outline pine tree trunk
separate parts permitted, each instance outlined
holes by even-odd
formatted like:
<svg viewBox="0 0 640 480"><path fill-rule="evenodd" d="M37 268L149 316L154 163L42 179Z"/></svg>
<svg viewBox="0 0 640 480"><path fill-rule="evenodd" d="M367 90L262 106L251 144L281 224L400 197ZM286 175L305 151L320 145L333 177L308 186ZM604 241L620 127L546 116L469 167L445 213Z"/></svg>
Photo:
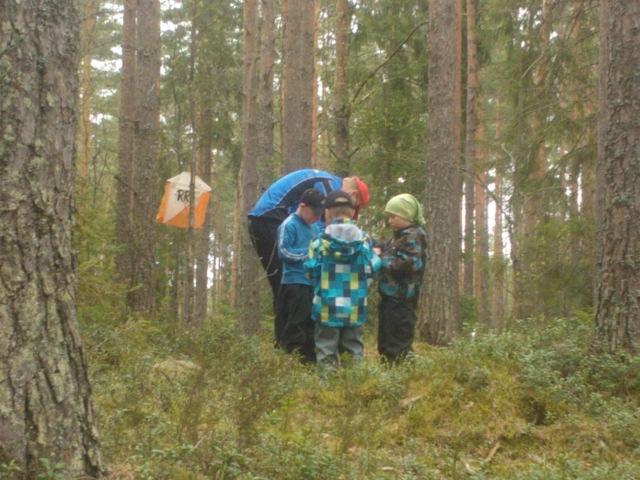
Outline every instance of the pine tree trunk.
<svg viewBox="0 0 640 480"><path fill-rule="evenodd" d="M202 324L207 315L209 273L210 267L209 257L212 249L210 240L212 227L211 217L212 215L210 204L202 228L197 234L195 312L194 319L196 324ZM204 103L203 109L199 114L196 132L198 141L199 161L199 174L205 183L212 186L212 171L213 163L211 139L213 134L211 98L208 92L200 92Z"/></svg>
<svg viewBox="0 0 640 480"><path fill-rule="evenodd" d="M504 267L503 248L502 233L503 229L502 218L503 201L502 198L502 169L500 165L496 165L495 188L494 192L495 202L495 211L493 237L493 258L492 260L494 276L492 290L492 321L491 323L493 327L501 327L504 317Z"/></svg>
<svg viewBox="0 0 640 480"><path fill-rule="evenodd" d="M243 76L242 129L242 140L243 150L240 171L238 222L240 255L238 281L238 303L241 325L246 334L256 333L259 323L259 285L257 281L259 274L258 260L251 242L248 230L247 214L257 199L258 174L256 161L258 153L258 131L257 118L259 36L257 4L255 0L246 0L244 4L243 20L244 30Z"/></svg>
<svg viewBox="0 0 640 480"><path fill-rule="evenodd" d="M482 133L482 126L480 122L479 105L480 86L478 72L477 44L476 33L476 0L467 0L466 24L467 30L467 87L466 110L466 165L467 169L465 194L470 198L466 198L466 207L471 212L466 212L466 219L472 223L468 229L465 224L465 294L469 295L470 282L473 286L472 293L476 300L478 319L481 324L487 325L489 321L487 268L488 248L486 190L486 168L480 144ZM466 251L469 246L471 251Z"/></svg>
<svg viewBox="0 0 640 480"><path fill-rule="evenodd" d="M317 60L316 51L318 35L317 28L318 19L320 15L320 7L319 3L314 1L313 22L311 27L312 35L313 75L312 73L311 116L311 164L312 168L318 168L318 152L317 152L319 132L318 103L318 84L316 76L316 72L318 69L316 66Z"/></svg>
<svg viewBox="0 0 640 480"><path fill-rule="evenodd" d="M258 73L259 77L257 103L258 154L256 161L258 170L258 193L268 188L268 180L273 175L269 168L271 159L274 153L273 139L274 135L274 122L273 99L275 42L275 21L274 0L261 0L261 13L260 46Z"/></svg>
<svg viewBox="0 0 640 480"><path fill-rule="evenodd" d="M155 308L155 226L154 222L158 184L156 169L156 159L158 143L160 59L160 0L138 0L137 17L137 65L136 88L137 112L135 165L133 179L134 198L133 207L134 234L132 238L135 252L133 259L133 276L135 288L132 293L130 306L136 311L152 312Z"/></svg>
<svg viewBox="0 0 640 480"><path fill-rule="evenodd" d="M502 327L505 315L505 283L504 278L505 262L503 254L504 250L502 235L503 233L503 211L504 207L503 194L503 183L504 167L501 153L496 155L495 166L495 178L494 199L495 205L493 239L493 250L492 267L493 279L491 293L491 325L498 328ZM495 135L497 145L501 144L501 101L499 96L496 100Z"/></svg>
<svg viewBox="0 0 640 480"><path fill-rule="evenodd" d="M626 350L637 353L640 348L640 68L640 37L637 32L640 27L640 1L601 0L600 109L598 113L599 133L598 178L598 199L603 211L598 220L596 291L595 299L597 336L609 351Z"/></svg>
<svg viewBox="0 0 640 480"><path fill-rule="evenodd" d="M241 228L243 228L241 208L241 184L242 180L239 172L238 175L238 187L236 192L233 210L233 215L232 238L231 242L233 254L231 266L230 277L229 303L235 306L235 308L239 308L239 304L242 297L240 289L240 264L242 260L242 254L240 240Z"/></svg>
<svg viewBox="0 0 640 480"><path fill-rule="evenodd" d="M84 179L88 181L89 173L89 163L91 155L90 143L91 131L90 115L91 109L92 85L91 58L92 60L92 40L99 3L97 0L85 0L83 7L83 16L80 26L80 50L81 54L80 77L80 110L78 126L77 145L77 162L80 176Z"/></svg>
<svg viewBox="0 0 640 480"><path fill-rule="evenodd" d="M194 2L191 6L192 12L191 23L189 65L190 119L191 128L194 133L191 139L191 154L189 160L190 181L189 186L189 205L195 205L195 178L202 163L200 144L200 132L199 119L203 97L197 88L198 83L197 79L196 64L197 62L199 71L204 60L195 58L199 55L198 48L198 43L201 27L199 23L200 15L198 2ZM194 219L194 208L190 208L188 218L188 228L186 232L187 240L187 247L185 252L187 268L185 287L185 296L183 300L183 311L182 322L184 326L191 327L196 323L196 265L197 261L196 242L196 233L193 227Z"/></svg>
<svg viewBox="0 0 640 480"><path fill-rule="evenodd" d="M544 215L542 199L544 195L543 184L546 168L546 151L544 129L547 111L546 109L538 107L537 111L533 118L532 130L538 135L536 150L532 157L528 170L527 187L524 205L524 234L526 238L532 238L541 222ZM550 24L550 0L542 0L541 48L543 56L534 72L533 82L537 92L541 94L545 91L549 68L548 52L549 36L551 31Z"/></svg>
<svg viewBox="0 0 640 480"><path fill-rule="evenodd" d="M351 15L348 0L336 0L335 39L335 79L333 93L333 106L335 122L335 139L336 175L343 177L349 175L350 171L349 144L349 131L350 111L348 94L347 68L350 25Z"/></svg>
<svg viewBox="0 0 640 480"><path fill-rule="evenodd" d="M20 478L40 478L40 458L64 464L64 479L82 475L95 476L101 473L102 467L87 371L77 322L75 302L75 255L72 247L74 172L74 152L76 129L77 71L79 56L78 19L74 1L43 2L6 0L0 3L0 50L3 64L2 99L0 106L0 168L2 175L0 194L0 350L2 354L0 362L0 462L14 461L24 472Z"/></svg>
<svg viewBox="0 0 640 480"><path fill-rule="evenodd" d="M529 159L526 168L522 169L524 178L521 184L522 204L521 230L518 235L518 258L514 265L515 299L515 314L518 319L542 313L543 299L537 298L536 291L531 284L535 275L534 271L535 263L539 261L531 250L539 227L545 219L545 179L547 164L547 153L545 127L548 109L538 105L536 110L532 117L531 129L536 136L536 146ZM542 55L533 73L533 82L534 90L537 94L536 102L544 102L548 88L547 81L549 70L549 36L551 32L551 5L550 0L542 0L540 39Z"/></svg>
<svg viewBox="0 0 640 480"><path fill-rule="evenodd" d="M465 296L470 297L474 296L474 215L475 201L474 197L475 191L475 179L474 168L471 155L465 155L464 195L465 216L464 235L463 279L463 292ZM470 121L467 118L467 129Z"/></svg>
<svg viewBox="0 0 640 480"><path fill-rule="evenodd" d="M489 325L489 301L487 263L488 263L488 248L489 244L488 237L487 204L487 196L486 192L487 184L487 174L482 162L478 162L479 168L476 180L474 197L475 201L475 207L474 205L476 230L475 234L476 242L474 261L474 294L477 303L478 319L481 324L485 325ZM479 153L479 147L476 145L477 152Z"/></svg>
<svg viewBox="0 0 640 480"><path fill-rule="evenodd" d="M459 300L460 220L461 184L460 168L461 136L460 74L461 64L461 1L429 0L428 60L429 78L428 105L425 210L429 243L432 251L426 271L422 294L420 321L420 330L427 341L433 344L447 344L453 337L457 328ZM433 250L437 245L437 254Z"/></svg>
<svg viewBox="0 0 640 480"><path fill-rule="evenodd" d="M284 0L283 25L284 29L282 77L283 99L282 149L284 173L311 166L312 154L312 115L314 84L314 51L313 46L314 32L315 0Z"/></svg>
<svg viewBox="0 0 640 480"><path fill-rule="evenodd" d="M580 173L580 166L574 163L570 167L568 175L569 205L569 214L570 218L577 218L579 214L579 204L578 200L579 190L579 183L578 181Z"/></svg>
<svg viewBox="0 0 640 480"><path fill-rule="evenodd" d="M475 195L476 172L478 168L477 161L477 143L479 123L478 118L478 104L479 86L477 58L477 47L475 33L475 13L476 5L475 0L466 0L467 18L466 25L467 33L466 37L467 51L466 105L465 112L466 117L465 146L465 165L464 186L465 208L464 247L464 264L463 291L466 296L471 297L475 295L474 286L475 248L474 235L476 215L475 210L476 206Z"/></svg>
<svg viewBox="0 0 640 480"><path fill-rule="evenodd" d="M133 233L133 203L134 199L133 180L136 114L135 103L136 93L135 89L136 81L136 16L137 0L124 0L122 44L122 62L120 96L118 152L117 196L116 207L116 237L119 249L116 259L116 268L120 280L126 283L129 288L133 288L133 271L134 253L131 240Z"/></svg>
<svg viewBox="0 0 640 480"><path fill-rule="evenodd" d="M596 161L591 154L581 163L580 195L581 193L580 214L588 221L593 221L594 217L595 189L595 167ZM593 126L590 122L585 135L587 144L591 141L593 134ZM590 117L593 110L592 104L590 102L585 106L583 116Z"/></svg>

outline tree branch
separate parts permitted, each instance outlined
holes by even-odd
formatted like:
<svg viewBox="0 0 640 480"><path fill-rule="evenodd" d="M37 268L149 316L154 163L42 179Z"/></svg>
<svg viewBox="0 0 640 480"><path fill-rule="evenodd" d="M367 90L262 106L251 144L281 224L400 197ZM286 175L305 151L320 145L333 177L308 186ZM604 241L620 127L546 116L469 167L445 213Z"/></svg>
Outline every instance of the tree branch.
<svg viewBox="0 0 640 480"><path fill-rule="evenodd" d="M429 22L427 20L416 25L410 32L407 36L396 48L387 58L387 59L375 68L359 86L351 100L351 104L355 103L355 101L368 81L376 75L378 71L388 63L400 50L420 27L425 25Z"/></svg>

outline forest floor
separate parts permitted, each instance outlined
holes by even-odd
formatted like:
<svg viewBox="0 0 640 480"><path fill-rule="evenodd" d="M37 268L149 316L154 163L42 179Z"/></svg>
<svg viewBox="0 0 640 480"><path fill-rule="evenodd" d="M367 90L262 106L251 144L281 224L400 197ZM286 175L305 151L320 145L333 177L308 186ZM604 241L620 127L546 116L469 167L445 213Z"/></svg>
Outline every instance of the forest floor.
<svg viewBox="0 0 640 480"><path fill-rule="evenodd" d="M205 328L186 334L176 327L138 319L117 325L83 325L105 455L113 479L501 479L640 479L640 356L613 356L590 353L592 320L587 316L565 320L520 322L508 333L467 335L447 349L418 344L414 358L398 366L384 366L371 354L362 362L325 375L273 349L267 335L244 339L234 331L230 314L216 316ZM366 338L369 353L375 350L373 333Z"/></svg>

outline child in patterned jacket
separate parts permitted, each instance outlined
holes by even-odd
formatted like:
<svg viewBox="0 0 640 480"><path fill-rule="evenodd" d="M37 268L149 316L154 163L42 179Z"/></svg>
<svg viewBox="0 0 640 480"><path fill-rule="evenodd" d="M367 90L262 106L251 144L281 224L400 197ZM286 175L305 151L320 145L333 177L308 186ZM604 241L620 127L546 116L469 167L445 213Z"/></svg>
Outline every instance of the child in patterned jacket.
<svg viewBox="0 0 640 480"><path fill-rule="evenodd" d="M327 226L323 234L311 242L308 260L304 263L314 291L312 311L312 318L315 322L315 340L316 360L319 365L334 368L339 364L339 353L344 352L350 353L355 361L363 357L364 349L362 337L363 333L363 325L366 319L368 288L372 281L373 275L380 267L380 258L372 252L370 239L355 223L352 219L354 207L348 194L342 191L333 191L327 197L325 203L325 211Z"/></svg>
<svg viewBox="0 0 640 480"><path fill-rule="evenodd" d="M421 203L412 194L400 194L390 199L386 205L385 210L388 225L393 230L393 237L385 244L380 253L382 264L378 288L380 293L379 312L378 350L385 360L394 362L403 358L411 351L414 338L417 304L427 257L427 238L423 227L425 223Z"/></svg>

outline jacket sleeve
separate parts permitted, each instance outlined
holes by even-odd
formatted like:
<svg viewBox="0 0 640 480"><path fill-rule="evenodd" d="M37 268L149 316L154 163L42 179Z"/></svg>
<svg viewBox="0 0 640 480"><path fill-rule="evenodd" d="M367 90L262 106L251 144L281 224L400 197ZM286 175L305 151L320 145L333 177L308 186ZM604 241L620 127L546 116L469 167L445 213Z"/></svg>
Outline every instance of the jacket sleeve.
<svg viewBox="0 0 640 480"><path fill-rule="evenodd" d="M382 267L388 270L392 277L399 279L408 274L421 271L424 267L424 251L423 246L419 239L413 235L408 235L398 240L393 247L382 254Z"/></svg>
<svg viewBox="0 0 640 480"><path fill-rule="evenodd" d="M382 263L381 258L373 251L374 243L372 239L368 237L364 245L367 257L367 262L370 269L370 275L371 277L380 270Z"/></svg>
<svg viewBox="0 0 640 480"><path fill-rule="evenodd" d="M314 287L319 284L321 272L320 239L316 239L311 242L309 247L308 258L304 263L305 273L311 282Z"/></svg>
<svg viewBox="0 0 640 480"><path fill-rule="evenodd" d="M295 246L297 234L294 223L286 220L280 227L278 231L278 240L277 244L279 256L282 261L289 262L300 262L305 260L308 255L308 247L303 248Z"/></svg>

